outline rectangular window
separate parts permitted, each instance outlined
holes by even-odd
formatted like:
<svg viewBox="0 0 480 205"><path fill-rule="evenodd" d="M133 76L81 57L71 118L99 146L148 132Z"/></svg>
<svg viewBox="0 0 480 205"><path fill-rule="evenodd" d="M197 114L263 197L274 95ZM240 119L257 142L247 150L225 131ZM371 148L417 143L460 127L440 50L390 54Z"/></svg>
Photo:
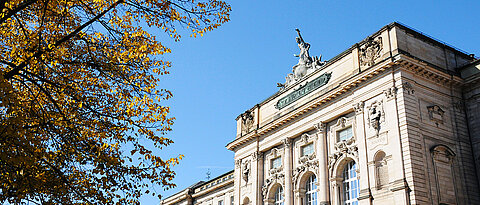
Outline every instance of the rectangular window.
<svg viewBox="0 0 480 205"><path fill-rule="evenodd" d="M219 200L221 201L218 201L218 205L224 205L223 200Z"/></svg>
<svg viewBox="0 0 480 205"><path fill-rule="evenodd" d="M348 128L342 130L337 133L338 139L339 141L351 139L350 138L353 136L352 127L348 127Z"/></svg>
<svg viewBox="0 0 480 205"><path fill-rule="evenodd" d="M278 157L274 159L271 161L271 168L277 168L281 166L282 164L281 157Z"/></svg>
<svg viewBox="0 0 480 205"><path fill-rule="evenodd" d="M230 199L230 200L231 203L229 204L234 205L234 196L231 196Z"/></svg>
<svg viewBox="0 0 480 205"><path fill-rule="evenodd" d="M313 143L311 143L302 147L301 148L301 155L304 156L310 155L313 154L314 150L314 148Z"/></svg>

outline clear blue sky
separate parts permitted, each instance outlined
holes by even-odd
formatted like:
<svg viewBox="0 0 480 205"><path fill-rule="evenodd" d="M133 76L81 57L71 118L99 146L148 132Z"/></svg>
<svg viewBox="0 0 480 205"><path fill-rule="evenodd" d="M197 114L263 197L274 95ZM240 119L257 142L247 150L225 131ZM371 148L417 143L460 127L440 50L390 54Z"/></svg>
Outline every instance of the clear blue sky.
<svg viewBox="0 0 480 205"><path fill-rule="evenodd" d="M270 96L277 91L276 82L284 82L285 77L298 60L292 55L298 51L295 28L299 28L305 41L311 44L310 54L314 56L322 54L324 60L330 59L384 26L394 21L398 21L468 52L480 56L480 1L395 1L322 1L316 0L290 1L282 0L270 1L236 0L228 2L232 5L231 21L203 37L192 38L186 37L179 42L163 41L171 48L173 53L162 57L173 62L170 75L164 77L162 86L173 91L174 98L168 102L172 111L171 115L177 118L172 132L167 135L176 143L160 151L162 156L175 156L182 153L186 156L174 169L177 174L174 181L179 187L164 192L161 188L155 190L166 197L183 189L200 180L204 180L209 167L213 178L234 168L234 153L226 149L225 145L234 139L236 131L235 118L241 113ZM158 198L143 197L142 204L158 204ZM160 32L159 39L165 39Z"/></svg>

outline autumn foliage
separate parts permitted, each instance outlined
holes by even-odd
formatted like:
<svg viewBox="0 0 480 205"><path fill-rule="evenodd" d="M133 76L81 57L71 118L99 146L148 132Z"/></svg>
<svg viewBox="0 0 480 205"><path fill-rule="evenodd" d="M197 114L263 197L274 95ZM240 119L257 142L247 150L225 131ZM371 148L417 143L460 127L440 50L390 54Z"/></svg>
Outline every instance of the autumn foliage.
<svg viewBox="0 0 480 205"><path fill-rule="evenodd" d="M157 38L143 28L151 27L153 31L165 33L175 40L179 39L182 32L193 36L202 35L228 21L231 6L221 1L211 0L7 0L0 0L0 202L44 204L136 204L142 194L155 194L154 187L169 188L175 186L171 181L175 174L171 169L182 156L164 159L158 156L158 150L172 143L165 135L170 129L174 119L168 115L170 108L161 104L172 96L171 92L158 86L161 76L168 73L170 62L162 60L161 55L170 52Z"/></svg>

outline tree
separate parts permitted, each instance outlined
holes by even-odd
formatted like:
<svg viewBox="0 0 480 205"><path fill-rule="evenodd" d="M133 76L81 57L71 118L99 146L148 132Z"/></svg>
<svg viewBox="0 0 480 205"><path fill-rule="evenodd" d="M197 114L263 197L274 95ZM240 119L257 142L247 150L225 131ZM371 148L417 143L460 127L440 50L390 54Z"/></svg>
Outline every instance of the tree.
<svg viewBox="0 0 480 205"><path fill-rule="evenodd" d="M157 87L161 76L168 73L170 62L160 59L161 54L172 52L143 28L149 27L157 28L177 41L182 37L176 28L181 27L195 37L216 28L229 20L230 6L224 2L214 0L0 0L0 202L46 204L138 204L138 198L145 193L155 195L151 188L157 186L167 189L175 186L171 181L175 174L170 168L177 163L181 156L165 159L158 156L158 150L173 142L164 135L170 130L174 119L168 115L170 108L161 104L173 95L170 91Z"/></svg>

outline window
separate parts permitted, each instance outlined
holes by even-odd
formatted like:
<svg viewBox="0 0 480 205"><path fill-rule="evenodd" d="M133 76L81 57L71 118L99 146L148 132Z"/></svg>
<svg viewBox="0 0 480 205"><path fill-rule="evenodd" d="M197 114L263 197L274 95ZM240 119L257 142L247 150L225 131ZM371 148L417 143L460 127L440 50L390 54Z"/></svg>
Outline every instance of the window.
<svg viewBox="0 0 480 205"><path fill-rule="evenodd" d="M349 127L340 131L338 131L338 135L337 133L338 139L339 141L351 139L350 138L353 136L352 127Z"/></svg>
<svg viewBox="0 0 480 205"><path fill-rule="evenodd" d="M234 196L231 196L230 199L230 204L233 205L234 205Z"/></svg>
<svg viewBox="0 0 480 205"><path fill-rule="evenodd" d="M218 205L224 205L223 200L219 200L221 201L218 201Z"/></svg>
<svg viewBox="0 0 480 205"><path fill-rule="evenodd" d="M301 149L302 154L300 155L305 156L313 154L314 150L314 148L313 143L310 143L310 144L303 146Z"/></svg>
<svg viewBox="0 0 480 205"><path fill-rule="evenodd" d="M354 161L350 161L344 168L343 173L343 203L341 204L348 205L358 205L358 200L357 200L359 192L359 181L357 178L356 168L356 164Z"/></svg>
<svg viewBox="0 0 480 205"><path fill-rule="evenodd" d="M271 163L271 168L277 168L281 166L282 164L281 157L276 157L278 158L273 159Z"/></svg>
<svg viewBox="0 0 480 205"><path fill-rule="evenodd" d="M316 205L317 203L317 191L316 193L317 187L317 180L315 176L316 175L311 175L308 179L306 183L306 193L305 197L306 205Z"/></svg>
<svg viewBox="0 0 480 205"><path fill-rule="evenodd" d="M275 200L274 204L277 205L284 205L283 190L282 186L280 186L276 189L275 196Z"/></svg>

